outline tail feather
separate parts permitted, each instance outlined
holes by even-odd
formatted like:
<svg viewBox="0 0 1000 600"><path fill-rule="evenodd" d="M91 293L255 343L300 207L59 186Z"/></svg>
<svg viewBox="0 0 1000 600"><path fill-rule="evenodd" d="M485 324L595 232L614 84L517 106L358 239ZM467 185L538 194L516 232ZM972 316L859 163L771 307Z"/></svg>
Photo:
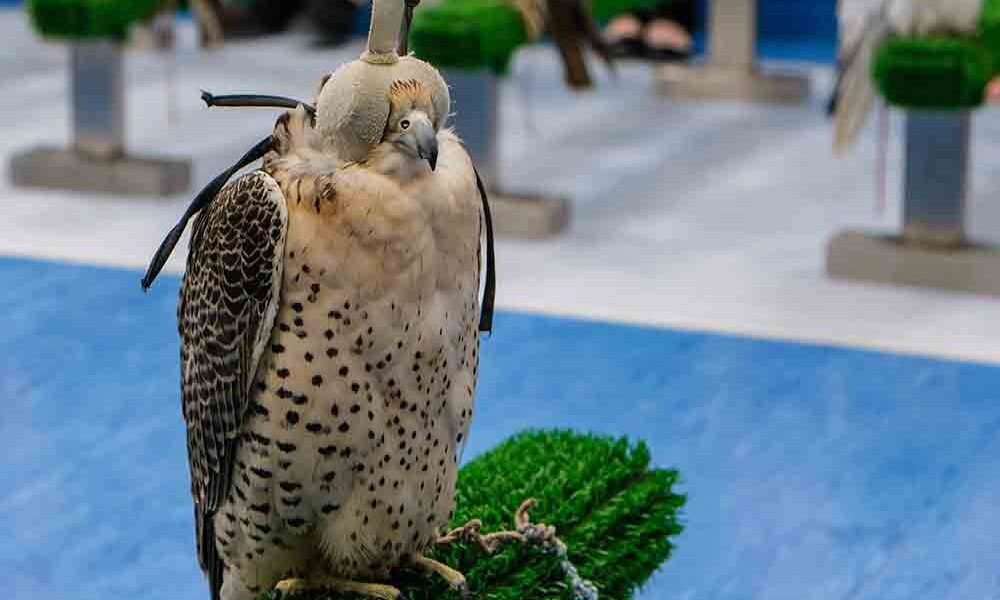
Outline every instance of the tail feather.
<svg viewBox="0 0 1000 600"><path fill-rule="evenodd" d="M838 153L843 153L851 147L858 137L875 102L876 93L871 71L872 62L876 48L887 38L888 30L884 17L879 13L873 17L856 47L847 58L835 93L836 101L834 120L835 137L834 142L834 150Z"/></svg>
<svg viewBox="0 0 1000 600"><path fill-rule="evenodd" d="M223 581L224 564L216 546L214 524L214 512L206 512L196 503L194 509L197 540L197 547L200 566L208 578L211 600L221 600L221 592Z"/></svg>

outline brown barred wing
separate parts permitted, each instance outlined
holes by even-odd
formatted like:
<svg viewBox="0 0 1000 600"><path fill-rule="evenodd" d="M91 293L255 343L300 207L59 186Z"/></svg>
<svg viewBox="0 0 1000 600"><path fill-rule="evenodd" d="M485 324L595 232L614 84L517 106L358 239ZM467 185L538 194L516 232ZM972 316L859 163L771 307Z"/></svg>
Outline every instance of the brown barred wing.
<svg viewBox="0 0 1000 600"><path fill-rule="evenodd" d="M288 215L285 200L277 183L265 172L257 171L243 175L226 186L195 222L177 313L181 340L182 411L187 425L188 452L194 500L200 563L209 575L219 567L212 532L212 515L227 498L241 428L248 409L250 391L259 359L271 335L280 296Z"/></svg>

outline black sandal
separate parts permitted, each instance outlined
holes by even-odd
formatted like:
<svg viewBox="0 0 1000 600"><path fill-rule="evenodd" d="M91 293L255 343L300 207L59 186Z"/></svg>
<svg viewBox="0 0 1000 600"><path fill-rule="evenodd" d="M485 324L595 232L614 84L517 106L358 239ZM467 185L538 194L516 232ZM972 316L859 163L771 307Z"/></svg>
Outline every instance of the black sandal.
<svg viewBox="0 0 1000 600"><path fill-rule="evenodd" d="M644 21L640 41L643 47L643 57L647 60L655 62L681 62L689 60L692 55L691 47L682 48L671 45L656 46L648 43L647 29L659 21L667 21L679 26L676 22L665 19L661 17L652 17ZM690 32L685 31L690 37Z"/></svg>
<svg viewBox="0 0 1000 600"><path fill-rule="evenodd" d="M636 59L640 59L644 57L645 53L645 46L642 39L642 31L645 23L639 14L625 13L618 18L631 18L638 21L638 32L633 35L626 34L619 37L609 36L606 29L604 34L605 44L612 58L625 59L631 58ZM609 30L614 21L607 25Z"/></svg>
<svg viewBox="0 0 1000 600"><path fill-rule="evenodd" d="M645 58L646 54L646 49L645 45L641 39L637 37L628 36L619 39L613 42L608 43L609 50L612 56L616 58Z"/></svg>
<svg viewBox="0 0 1000 600"><path fill-rule="evenodd" d="M641 42L643 49L643 58L656 62L684 62L690 59L692 54L690 50L681 50L671 47L655 47L649 46L643 42Z"/></svg>

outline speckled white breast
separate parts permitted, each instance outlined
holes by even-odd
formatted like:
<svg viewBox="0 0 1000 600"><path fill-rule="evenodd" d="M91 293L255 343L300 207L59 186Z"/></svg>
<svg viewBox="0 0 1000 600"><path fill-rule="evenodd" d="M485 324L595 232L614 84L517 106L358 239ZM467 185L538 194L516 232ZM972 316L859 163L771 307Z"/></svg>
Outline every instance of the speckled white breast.
<svg viewBox="0 0 1000 600"><path fill-rule="evenodd" d="M478 269L454 269L453 258L439 256L440 248L429 234L401 246L409 256L379 257L398 266L396 275L373 286L352 277L362 271L343 264L350 260L375 260L365 242L347 250L316 243L316 225L293 213L290 220L282 299L273 334L259 366L251 410L235 469L233 494L217 519L219 538L228 538L222 553L245 574L262 564L260 580L266 584L290 571L299 573L319 563L322 571L352 578L381 578L406 555L427 548L452 517L459 450L467 436L472 415L478 357ZM325 560L316 561L319 548Z"/></svg>

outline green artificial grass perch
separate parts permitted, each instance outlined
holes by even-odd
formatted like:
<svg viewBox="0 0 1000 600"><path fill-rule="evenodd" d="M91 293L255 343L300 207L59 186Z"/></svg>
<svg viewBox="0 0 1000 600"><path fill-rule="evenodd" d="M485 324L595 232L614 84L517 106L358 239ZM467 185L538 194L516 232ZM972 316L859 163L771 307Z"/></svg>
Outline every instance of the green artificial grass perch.
<svg viewBox="0 0 1000 600"><path fill-rule="evenodd" d="M941 37L921 38L897 37L889 40L879 49L874 62L874 77L883 96L892 105L913 109L940 110L958 110L974 108L982 104L986 87L994 72L993 62L988 49L976 39Z"/></svg>
<svg viewBox="0 0 1000 600"><path fill-rule="evenodd" d="M160 0L28 0L27 6L33 25L42 37L67 40L102 39L124 40L132 23L149 18L161 4Z"/></svg>
<svg viewBox="0 0 1000 600"><path fill-rule="evenodd" d="M519 46L528 43L528 33L520 13L513 5L503 0L449 0L437 5L425 7L415 11L410 34L410 49L420 58L438 67L472 70L486 68L501 74L506 72L513 54Z"/></svg>
<svg viewBox="0 0 1000 600"><path fill-rule="evenodd" d="M987 84L1000 71L1000 0L985 0L976 35L967 37L897 37L887 40L878 50L873 65L873 76L881 93L889 104L906 109L941 110L966 110L978 107L984 102Z"/></svg>
<svg viewBox="0 0 1000 600"><path fill-rule="evenodd" d="M532 522L554 526L558 537L568 546L567 558L578 570L581 577L596 584L601 600L628 600L670 556L674 547L672 539L683 531L678 515L686 499L673 490L679 478L676 470L651 468L649 451L644 443L561 431L531 431L518 434L493 450L469 462L460 472L456 497L456 514L453 522L457 528L472 519L481 519L484 533L512 529L512 515L526 498L536 498L539 504L531 511ZM432 557L466 574L471 597L486 600L571 600L573 596L559 557L531 544L509 544L493 555L486 555L477 544L460 542L438 549ZM460 598L438 577L421 572L401 571L393 581L410 600L444 600ZM303 594L294 597L304 600L357 600L356 596ZM261 600L277 600L279 592L262 595Z"/></svg>

